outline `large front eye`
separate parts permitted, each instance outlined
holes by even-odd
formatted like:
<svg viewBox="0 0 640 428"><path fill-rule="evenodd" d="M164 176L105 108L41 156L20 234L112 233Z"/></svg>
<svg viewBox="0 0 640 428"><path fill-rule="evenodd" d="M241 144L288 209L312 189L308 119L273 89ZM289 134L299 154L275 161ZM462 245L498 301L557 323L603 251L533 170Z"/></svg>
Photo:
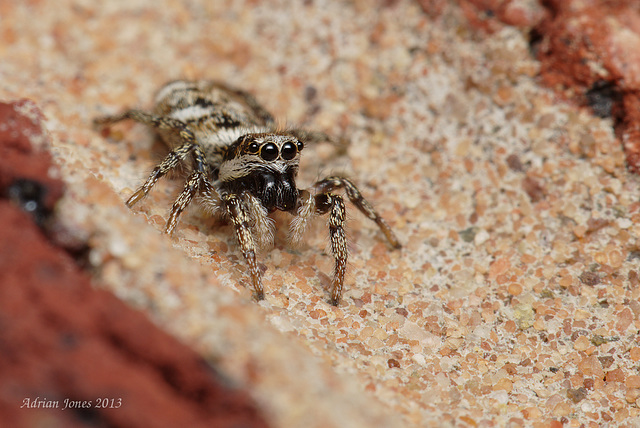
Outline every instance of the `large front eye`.
<svg viewBox="0 0 640 428"><path fill-rule="evenodd" d="M266 161L271 161L275 160L278 156L279 150L278 152L278 147L273 143L268 143L264 145L263 145L261 149L260 150L260 156Z"/></svg>
<svg viewBox="0 0 640 428"><path fill-rule="evenodd" d="M290 160L294 158L296 156L297 150L296 146L292 143L290 142L286 142L282 147L281 151L281 155L284 160Z"/></svg>

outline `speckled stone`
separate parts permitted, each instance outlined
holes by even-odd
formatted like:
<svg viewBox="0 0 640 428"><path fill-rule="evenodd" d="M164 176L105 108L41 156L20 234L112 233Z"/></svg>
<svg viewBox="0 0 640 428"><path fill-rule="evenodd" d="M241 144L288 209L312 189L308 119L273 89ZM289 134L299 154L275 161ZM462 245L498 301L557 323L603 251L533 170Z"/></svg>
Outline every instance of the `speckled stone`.
<svg viewBox="0 0 640 428"><path fill-rule="evenodd" d="M638 422L638 399L628 393L640 355L637 341L640 293L637 258L640 211L638 179L627 172L624 152L609 121L563 101L536 80L541 65L531 56L528 41L520 31L502 24L480 37L454 2L430 2L431 14L410 0L370 2L194 1L76 3L64 0L56 8L40 9L37 3L1 3L3 26L0 36L0 98L30 97L42 106L51 131L52 153L70 190L59 208L69 225L88 235L95 280L150 316L220 366L227 377L250 390L275 427L360 427L470 425L592 426ZM252 302L247 271L229 225L206 217L196 209L187 210L172 238L160 233L168 209L180 185L180 178L162 180L145 201L129 211L123 203L163 154L149 129L129 123L116 126L109 138L91 129L91 118L128 107L150 108L155 90L166 81L181 77L218 79L250 91L282 121L332 133L348 142L344 150L324 144L306 147L299 180L301 188L328 173L348 174L397 232L404 246L399 252L386 247L378 228L349 205L348 235L351 254L343 302L336 309L327 304L332 260L328 254L326 220L315 220L298 249L286 244L287 215L276 215L275 250L261 253L266 301ZM567 394L582 387L587 395L577 402ZM37 15L39 25L26 25Z"/></svg>

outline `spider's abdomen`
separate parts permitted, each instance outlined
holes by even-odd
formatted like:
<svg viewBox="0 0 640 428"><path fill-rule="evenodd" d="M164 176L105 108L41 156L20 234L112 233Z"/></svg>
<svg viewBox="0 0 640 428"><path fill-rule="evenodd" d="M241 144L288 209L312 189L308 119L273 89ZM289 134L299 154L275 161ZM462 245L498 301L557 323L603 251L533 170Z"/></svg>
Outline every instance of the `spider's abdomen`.
<svg viewBox="0 0 640 428"><path fill-rule="evenodd" d="M273 122L271 115L264 111L261 107L254 105L255 100L247 94L243 92L212 81L174 81L165 85L157 94L155 113L160 115L173 117L197 128L201 126L217 130L240 127L267 126Z"/></svg>
<svg viewBox="0 0 640 428"><path fill-rule="evenodd" d="M159 90L156 96L156 105L154 111L157 115L179 120L187 125L194 134L205 152L211 163L219 163L220 159L219 148L227 146L249 129L254 130L267 130L273 126L273 119L248 93L211 81L172 81ZM176 130L161 130L160 134L170 148L182 143Z"/></svg>

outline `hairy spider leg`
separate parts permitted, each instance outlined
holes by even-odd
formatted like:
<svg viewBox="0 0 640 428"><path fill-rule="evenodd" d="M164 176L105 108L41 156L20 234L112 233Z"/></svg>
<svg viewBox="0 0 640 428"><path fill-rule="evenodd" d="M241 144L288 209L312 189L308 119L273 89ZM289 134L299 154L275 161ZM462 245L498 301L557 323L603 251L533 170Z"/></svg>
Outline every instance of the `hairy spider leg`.
<svg viewBox="0 0 640 428"><path fill-rule="evenodd" d="M254 241L259 249L264 249L273 244L274 236L274 231L275 221L268 216L268 211L261 203L259 199L247 192L243 194L244 200L249 216L252 220L251 228L254 236Z"/></svg>
<svg viewBox="0 0 640 428"><path fill-rule="evenodd" d="M316 196L312 196L308 190L300 190L300 197L301 203L296 212L296 216L291 225L291 234L293 239L300 239L306 225L311 216L311 211L320 215L329 213L329 225L331 250L335 261L331 292L330 303L335 306L339 304L344 284L344 279L348 257L348 248L344 228L346 217L346 212L343 198L330 192L339 189L344 188L349 199L357 208L378 225L393 248L400 248L401 244L388 225L365 199L355 185L347 178L336 176L331 176L317 182L312 187Z"/></svg>
<svg viewBox="0 0 640 428"><path fill-rule="evenodd" d="M331 290L330 303L335 306L338 306L342 293L348 257L348 252L346 236L344 228L346 217L346 211L344 202L341 196L326 192L315 196L315 205L317 214L324 214L329 213L329 221L330 243L331 249L335 262Z"/></svg>
<svg viewBox="0 0 640 428"><path fill-rule="evenodd" d="M318 193L327 193L340 188L344 188L349 199L361 212L376 223L381 230L392 247L396 249L401 248L401 244L385 220L378 214L370 203L366 201L355 185L347 178L336 176L331 176L315 183L314 187Z"/></svg>
<svg viewBox="0 0 640 428"><path fill-rule="evenodd" d="M323 142L329 143L337 148L341 154L344 154L348 145L347 141L341 138L336 138L324 132L294 128L287 131L288 134L293 136L306 144L315 144Z"/></svg>
<svg viewBox="0 0 640 428"><path fill-rule="evenodd" d="M162 162L155 168L147 179L126 202L127 207L131 207L145 197L158 180L173 169L191 153L194 161L194 171L187 180L183 189L173 204L165 228L165 233L171 234L176 227L180 215L192 201L194 197L201 188L211 194L207 177L207 167L205 154L197 142L194 134L182 121L172 118L156 116L139 110L129 110L117 115L98 118L93 122L97 125L102 126L129 119L139 122L158 129L177 130L183 144L170 151Z"/></svg>
<svg viewBox="0 0 640 428"><path fill-rule="evenodd" d="M252 285L254 289L254 297L258 300L264 300L264 291L262 286L260 273L256 259L256 247L251 228L251 220L247 206L240 197L234 194L227 194L222 196L222 202L230 219L234 226L237 238L241 248L241 251L249 267L252 280Z"/></svg>

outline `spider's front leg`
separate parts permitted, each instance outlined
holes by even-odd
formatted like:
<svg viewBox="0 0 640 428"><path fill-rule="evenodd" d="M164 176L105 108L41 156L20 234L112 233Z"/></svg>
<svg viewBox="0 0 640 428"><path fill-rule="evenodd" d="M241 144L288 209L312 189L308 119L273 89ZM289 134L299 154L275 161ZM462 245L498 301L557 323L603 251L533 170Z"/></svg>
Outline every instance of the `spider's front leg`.
<svg viewBox="0 0 640 428"><path fill-rule="evenodd" d="M379 215L370 203L365 200L358 188L348 178L336 176L331 176L317 182L314 187L318 193L328 193L336 189L344 188L347 196L352 203L365 215L376 223L381 230L392 247L396 249L402 248L400 242L384 219Z"/></svg>
<svg viewBox="0 0 640 428"><path fill-rule="evenodd" d="M346 216L346 211L344 202L341 196L328 193L316 194L313 200L317 214L324 214L329 213L330 246L335 260L334 272L332 282L330 303L337 307L340 301L344 284L344 280L348 256L347 242L344 227Z"/></svg>
<svg viewBox="0 0 640 428"><path fill-rule="evenodd" d="M256 259L256 247L251 229L251 220L248 208L240 196L233 194L227 194L222 196L222 202L225 209L234 226L237 238L241 248L242 253L249 267L252 280L252 285L254 289L254 297L258 300L264 300L264 291L262 286L260 273Z"/></svg>
<svg viewBox="0 0 640 428"><path fill-rule="evenodd" d="M334 274L332 284L330 303L337 307L341 299L348 256L348 251L344 228L346 215L343 198L330 192L337 189L344 188L349 200L362 212L377 224L391 245L395 248L400 248L401 244L387 223L363 197L361 193L351 181L343 177L333 176L317 182L313 187L315 195L306 190L300 191L300 205L297 210L291 229L291 237L295 241L300 239L307 223L313 214L329 214L330 243L335 262Z"/></svg>

